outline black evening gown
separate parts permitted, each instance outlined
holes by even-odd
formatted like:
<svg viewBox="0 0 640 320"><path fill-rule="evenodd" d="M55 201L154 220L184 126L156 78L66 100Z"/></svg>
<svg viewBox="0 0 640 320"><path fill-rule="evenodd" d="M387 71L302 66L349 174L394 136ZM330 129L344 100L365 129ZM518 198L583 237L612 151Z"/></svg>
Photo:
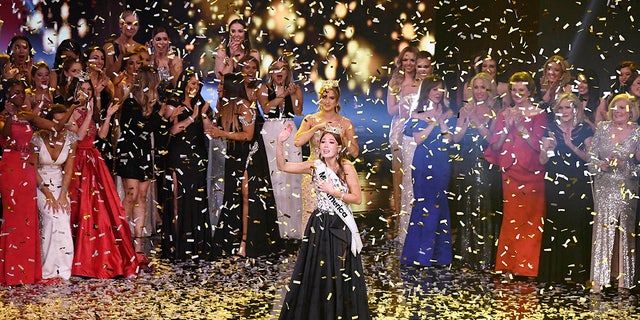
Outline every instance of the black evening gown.
<svg viewBox="0 0 640 320"><path fill-rule="evenodd" d="M265 151L260 132L262 128L261 116L259 114L255 122L254 139L250 142L228 140L225 165L225 178L223 204L214 236L214 254L219 256L236 254L242 239L242 202L241 187L244 171L247 170L248 178L249 207L246 246L246 256L251 257L263 256L280 251L281 245L281 240L277 223L277 214L269 177L268 164Z"/></svg>
<svg viewBox="0 0 640 320"><path fill-rule="evenodd" d="M190 125L171 137L168 148L166 173L167 177L165 192L166 198L172 200L164 202L163 219L163 256L170 259L183 260L191 259L195 260L212 258L212 251L211 226L209 220L208 202L206 190L206 175L208 159L208 151L206 146L203 125L203 118L199 114ZM179 122L190 116L192 112L188 110L177 117Z"/></svg>
<svg viewBox="0 0 640 320"><path fill-rule="evenodd" d="M355 257L351 252L351 233L337 213L327 210L315 210L308 220L300 250L296 260L290 283L284 300L279 319L369 319L369 314L365 280L360 252Z"/></svg>
<svg viewBox="0 0 640 320"><path fill-rule="evenodd" d="M565 143L563 133L555 122L550 122L549 134L555 137L557 144L554 154L546 164L545 191L547 207L540 257L540 262L538 278L544 282L559 282L570 281L583 284L590 277L590 264L591 252L593 199L587 169L586 163L575 154ZM572 141L580 150L585 150L584 140L595 134L590 126L582 122L576 126L572 132Z"/></svg>

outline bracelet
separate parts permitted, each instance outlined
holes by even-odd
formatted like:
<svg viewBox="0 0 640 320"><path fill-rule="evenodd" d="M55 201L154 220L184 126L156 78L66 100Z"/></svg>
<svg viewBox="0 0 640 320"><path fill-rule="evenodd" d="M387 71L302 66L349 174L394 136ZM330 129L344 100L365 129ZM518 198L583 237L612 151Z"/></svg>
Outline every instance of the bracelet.
<svg viewBox="0 0 640 320"><path fill-rule="evenodd" d="M340 200L343 201L344 199L345 193L343 192L341 192L341 195Z"/></svg>
<svg viewBox="0 0 640 320"><path fill-rule="evenodd" d="M188 115L188 119L192 120L191 121L191 122L195 122L194 118L190 115L189 117Z"/></svg>

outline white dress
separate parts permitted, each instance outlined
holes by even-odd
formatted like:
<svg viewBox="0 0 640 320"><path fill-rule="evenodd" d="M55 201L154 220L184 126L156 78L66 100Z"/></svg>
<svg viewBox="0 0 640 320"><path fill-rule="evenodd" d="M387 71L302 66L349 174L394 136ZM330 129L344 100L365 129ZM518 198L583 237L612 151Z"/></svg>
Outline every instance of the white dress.
<svg viewBox="0 0 640 320"><path fill-rule="evenodd" d="M46 198L39 188L37 194L37 202L40 219L41 253L42 261L42 279L57 278L70 279L74 253L74 243L72 237L70 219L70 212L54 211L46 206ZM52 194L57 198L61 194L64 164L69 156L71 145L78 140L77 134L67 130L65 134L64 145L57 159L53 160L41 136L37 133L33 135L32 142L39 154L39 164L37 169L44 185L48 187Z"/></svg>

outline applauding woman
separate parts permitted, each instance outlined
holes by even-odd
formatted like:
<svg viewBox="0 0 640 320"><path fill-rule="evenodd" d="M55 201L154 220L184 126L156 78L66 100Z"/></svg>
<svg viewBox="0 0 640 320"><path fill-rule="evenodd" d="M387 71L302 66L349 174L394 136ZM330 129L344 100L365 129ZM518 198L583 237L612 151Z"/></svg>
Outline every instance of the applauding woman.
<svg viewBox="0 0 640 320"><path fill-rule="evenodd" d="M539 160L540 147L547 123L547 117L543 110L532 103L531 99L536 89L532 78L527 72L516 72L509 80L509 87L514 106L505 110L498 116L497 123L489 140L489 147L485 152L485 158L499 167L502 174L503 198L503 221L499 236L495 270L520 276L534 277L538 275L538 268L542 231L542 220L545 216L544 177L544 167Z"/></svg>
<svg viewBox="0 0 640 320"><path fill-rule="evenodd" d="M296 262L287 294L280 315L280 319L309 319L315 316L333 319L369 319L366 288L360 252L362 247L360 236L349 204L360 204L362 199L361 191L355 167L346 157L342 135L343 130L328 124L320 135L319 150L319 159L296 163L285 160L283 143L290 137L293 127L289 125L279 134L276 152L278 169L285 172L312 175L314 180L317 197L317 206L308 222L303 238L309 241L303 241Z"/></svg>

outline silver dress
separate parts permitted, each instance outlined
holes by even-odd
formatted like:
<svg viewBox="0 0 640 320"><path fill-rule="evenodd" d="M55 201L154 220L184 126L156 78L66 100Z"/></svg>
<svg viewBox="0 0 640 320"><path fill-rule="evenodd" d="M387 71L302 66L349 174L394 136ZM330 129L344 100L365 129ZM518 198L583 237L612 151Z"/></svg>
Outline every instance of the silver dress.
<svg viewBox="0 0 640 320"><path fill-rule="evenodd" d="M634 275L635 263L633 254L635 244L633 236L638 189L638 167L635 160L635 154L640 146L640 128L636 124L629 135L621 142L615 145L611 142L612 126L611 121L603 121L597 126L589 154L590 158L589 169L593 178L593 191L595 210L592 241L591 276L594 286L603 286L609 284L612 278L612 265L618 265L618 272L621 279L620 286L630 289ZM607 170L601 170L600 165L613 155L620 161L616 167L612 167ZM614 262L614 243L617 231L619 233L620 257Z"/></svg>

